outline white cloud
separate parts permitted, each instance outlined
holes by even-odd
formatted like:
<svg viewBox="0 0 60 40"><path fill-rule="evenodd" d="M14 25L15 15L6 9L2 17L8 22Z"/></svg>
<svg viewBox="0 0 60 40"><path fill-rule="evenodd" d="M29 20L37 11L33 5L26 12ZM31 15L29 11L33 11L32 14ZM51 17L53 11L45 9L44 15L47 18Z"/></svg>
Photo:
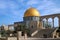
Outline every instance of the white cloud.
<svg viewBox="0 0 60 40"><path fill-rule="evenodd" d="M8 10L8 7L10 9L10 12L13 12L11 14L14 14L15 16L20 15L20 13L25 13L23 12L25 9L22 9L22 7L26 7L27 6L27 8L26 9L29 8L29 6L33 6L36 8L41 12L42 15L46 15L46 14L53 14L54 13L60 12L59 10L60 10L60 8L57 8L57 6L55 5L55 3L52 1L51 0L30 0L26 2L26 5L23 5L24 4L24 0L15 0L18 1L19 4L16 3L15 1L8 1L8 2L5 2L5 1L0 1L0 8L3 9L3 12L5 9ZM9 14L9 13L4 13L2 12L3 14ZM34 5L39 5L35 7ZM19 9L21 7L21 9ZM41 12L41 10L43 11ZM21 6L20 3L21 3ZM22 12L21 11L22 10ZM23 6L22 5L23 5ZM6 11L7 12L7 11Z"/></svg>
<svg viewBox="0 0 60 40"><path fill-rule="evenodd" d="M60 13L60 9L58 8L53 8L55 9L51 9L43 11L43 14L41 15L45 15L54 14Z"/></svg>
<svg viewBox="0 0 60 40"><path fill-rule="evenodd" d="M35 4L38 4L40 2L37 0L30 0L25 4L27 5L31 5L31 6Z"/></svg>
<svg viewBox="0 0 60 40"><path fill-rule="evenodd" d="M1 1L0 2L0 9L5 9L6 7L6 3Z"/></svg>
<svg viewBox="0 0 60 40"><path fill-rule="evenodd" d="M35 7L36 8L40 11L42 15L51 14L60 12L60 10L59 12L60 8L57 8L56 4L51 0L29 0L27 3L28 6L32 6L37 5L39 6ZM42 13L41 11L42 9Z"/></svg>
<svg viewBox="0 0 60 40"><path fill-rule="evenodd" d="M21 1L23 4L24 0L16 0L20 3Z"/></svg>
<svg viewBox="0 0 60 40"><path fill-rule="evenodd" d="M43 10L42 15L52 14L56 13L60 13L60 8L57 7L55 3L49 0L50 1L46 0L44 2L43 0L41 4L43 5L39 5L37 8L38 10L42 10L42 12Z"/></svg>
<svg viewBox="0 0 60 40"><path fill-rule="evenodd" d="M37 9L47 9L53 7L55 7L55 4L53 2L49 1L42 1L41 5L38 6Z"/></svg>
<svg viewBox="0 0 60 40"><path fill-rule="evenodd" d="M13 13L8 13L15 10L19 11L19 5L12 1L7 1L9 2L4 1L0 1L0 15L2 14L5 15L12 14L16 15ZM8 12L8 10L9 10L9 11ZM18 14L18 13L17 12L17 14Z"/></svg>

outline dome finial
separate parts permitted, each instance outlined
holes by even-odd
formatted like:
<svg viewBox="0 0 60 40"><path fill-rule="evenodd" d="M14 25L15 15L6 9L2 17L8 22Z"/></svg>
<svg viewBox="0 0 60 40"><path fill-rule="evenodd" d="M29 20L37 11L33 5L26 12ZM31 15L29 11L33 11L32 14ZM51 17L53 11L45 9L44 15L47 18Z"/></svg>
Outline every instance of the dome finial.
<svg viewBox="0 0 60 40"><path fill-rule="evenodd" d="M28 9L33 8L31 5Z"/></svg>

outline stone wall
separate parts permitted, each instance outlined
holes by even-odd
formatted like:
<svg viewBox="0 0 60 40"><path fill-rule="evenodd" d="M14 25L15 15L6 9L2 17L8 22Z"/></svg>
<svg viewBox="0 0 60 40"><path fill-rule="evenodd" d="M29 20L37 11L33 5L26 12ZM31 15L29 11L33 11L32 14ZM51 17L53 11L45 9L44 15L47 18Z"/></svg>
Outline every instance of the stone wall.
<svg viewBox="0 0 60 40"><path fill-rule="evenodd" d="M8 37L7 40L17 40L17 37Z"/></svg>
<svg viewBox="0 0 60 40"><path fill-rule="evenodd" d="M60 40L60 39L54 38L56 39L52 38L29 38L26 40Z"/></svg>
<svg viewBox="0 0 60 40"><path fill-rule="evenodd" d="M60 40L60 38L19 38L17 39L17 37L8 37L7 40L56 40Z"/></svg>

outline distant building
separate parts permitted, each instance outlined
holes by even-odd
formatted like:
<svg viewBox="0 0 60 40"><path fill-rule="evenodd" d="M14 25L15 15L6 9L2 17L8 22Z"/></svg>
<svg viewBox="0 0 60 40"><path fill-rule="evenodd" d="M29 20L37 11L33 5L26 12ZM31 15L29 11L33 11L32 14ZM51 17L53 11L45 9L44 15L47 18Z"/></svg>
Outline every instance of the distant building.
<svg viewBox="0 0 60 40"><path fill-rule="evenodd" d="M11 31L14 31L14 25L12 24L10 25L8 25L8 29Z"/></svg>
<svg viewBox="0 0 60 40"><path fill-rule="evenodd" d="M1 28L1 30L8 30L8 26L4 25L2 25Z"/></svg>

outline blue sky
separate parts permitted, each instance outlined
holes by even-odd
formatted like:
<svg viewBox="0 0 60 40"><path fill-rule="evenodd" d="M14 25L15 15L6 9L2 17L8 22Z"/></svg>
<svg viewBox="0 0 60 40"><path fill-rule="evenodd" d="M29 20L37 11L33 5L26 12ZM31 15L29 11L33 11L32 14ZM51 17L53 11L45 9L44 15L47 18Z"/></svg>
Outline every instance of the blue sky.
<svg viewBox="0 0 60 40"><path fill-rule="evenodd" d="M0 0L0 25L5 24L5 25L12 24L15 22L19 21L23 21L23 17L24 13L28 8L33 7L37 9L40 13L41 16L45 15L54 14L60 13L60 0Z"/></svg>

